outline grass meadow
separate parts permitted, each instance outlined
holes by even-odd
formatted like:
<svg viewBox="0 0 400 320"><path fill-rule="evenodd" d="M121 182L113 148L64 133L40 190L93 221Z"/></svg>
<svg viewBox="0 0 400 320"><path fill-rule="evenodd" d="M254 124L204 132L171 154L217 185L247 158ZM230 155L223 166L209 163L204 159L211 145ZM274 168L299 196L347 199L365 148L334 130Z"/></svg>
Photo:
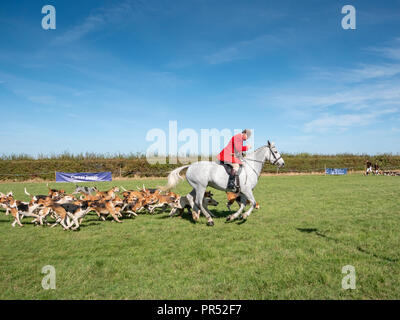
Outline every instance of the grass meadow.
<svg viewBox="0 0 400 320"><path fill-rule="evenodd" d="M365 176L355 174L344 176L303 175L299 176L284 175L261 177L254 193L261 208L254 211L247 221L224 222L228 212L225 206L225 193L214 191L215 197L220 203L218 207L210 207L217 216L214 227L207 227L205 217L195 224L187 213L181 217L169 218L167 213L143 214L119 224L108 220L102 223L93 212L87 215L79 231L63 231L61 227L36 227L30 223L31 218L23 218L24 227L11 227L12 217L0 212L0 299L400 299L400 177L378 176ZM0 183L0 192L12 190L18 199L28 200L22 189L26 186L31 194L46 194L46 183ZM135 188L145 183L146 187L154 187L165 183L165 179L142 179L96 184L103 191L114 185ZM44 290L41 285L42 277L41 270L47 264L56 268L56 290ZM356 290L343 290L341 285L344 275L341 271L344 265L353 265L356 271ZM181 194L189 193L190 187L185 181L175 190ZM50 186L73 190L74 185L50 183Z"/></svg>

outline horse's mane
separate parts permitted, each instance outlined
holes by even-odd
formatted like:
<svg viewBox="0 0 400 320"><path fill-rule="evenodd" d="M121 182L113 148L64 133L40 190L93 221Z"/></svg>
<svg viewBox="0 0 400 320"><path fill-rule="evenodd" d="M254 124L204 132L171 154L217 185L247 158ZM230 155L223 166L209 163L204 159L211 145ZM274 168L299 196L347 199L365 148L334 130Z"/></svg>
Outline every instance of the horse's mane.
<svg viewBox="0 0 400 320"><path fill-rule="evenodd" d="M264 148L268 145L265 145L261 146L253 151L249 153L247 153L246 157L250 155L254 154L259 151L263 148Z"/></svg>

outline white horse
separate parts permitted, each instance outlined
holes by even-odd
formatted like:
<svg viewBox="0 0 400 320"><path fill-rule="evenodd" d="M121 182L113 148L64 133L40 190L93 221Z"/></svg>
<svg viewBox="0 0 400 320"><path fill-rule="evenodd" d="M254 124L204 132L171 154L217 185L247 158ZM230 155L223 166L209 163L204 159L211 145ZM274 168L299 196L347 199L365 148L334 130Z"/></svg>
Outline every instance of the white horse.
<svg viewBox="0 0 400 320"><path fill-rule="evenodd" d="M195 203L200 210L206 217L208 221L207 225L211 226L215 225L208 211L203 206L203 197L208 185L219 190L228 191L227 187L229 176L224 166L216 162L201 161L192 164L180 167L172 171L168 176L168 184L162 189L169 190L175 187L183 178L178 174L183 170L187 168L186 178L190 185L194 188L191 193L195 195ZM256 201L253 194L253 190L256 186L264 164L267 159L272 164L280 167L284 166L284 161L274 144L268 141L268 144L261 147L242 158L243 166L239 175L240 183L241 202L239 210L227 218L228 222L236 219L242 212L248 199L251 205L249 210L241 215L244 220L250 215L256 205ZM199 218L200 211L197 216Z"/></svg>

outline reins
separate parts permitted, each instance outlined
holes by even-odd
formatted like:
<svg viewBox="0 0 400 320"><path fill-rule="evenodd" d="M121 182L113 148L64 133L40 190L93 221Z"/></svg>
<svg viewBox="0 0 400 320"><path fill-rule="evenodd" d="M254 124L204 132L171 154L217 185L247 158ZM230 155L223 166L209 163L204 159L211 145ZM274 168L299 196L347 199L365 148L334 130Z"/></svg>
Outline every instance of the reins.
<svg viewBox="0 0 400 320"><path fill-rule="evenodd" d="M270 146L267 146L267 147L270 151L270 155L268 160L273 164L271 165L275 165L282 157L281 155L278 157L276 157L274 152L272 150ZM256 174L258 178L259 174L247 160L258 162L264 164L265 162L265 158L263 161L256 159L250 159L242 157L242 160L246 162L252 170L256 173ZM271 160L271 154L274 158L274 160L272 163Z"/></svg>

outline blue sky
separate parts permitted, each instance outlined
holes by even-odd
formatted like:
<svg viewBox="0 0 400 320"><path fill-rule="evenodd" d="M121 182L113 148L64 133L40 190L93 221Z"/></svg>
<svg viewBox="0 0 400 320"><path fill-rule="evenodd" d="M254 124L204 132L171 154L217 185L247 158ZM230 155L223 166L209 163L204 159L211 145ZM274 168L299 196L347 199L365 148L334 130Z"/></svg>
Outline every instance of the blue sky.
<svg viewBox="0 0 400 320"><path fill-rule="evenodd" d="M400 131L400 1L321 0L289 1L217 1L213 0L129 1L38 1L2 0L0 4L0 107L2 123L0 130L0 154L25 153L35 155L40 153L83 152L116 153L144 152L151 143L145 140L146 133L153 128L168 129L168 120L178 120L178 129L218 129L255 128L255 147L265 144L267 139L274 140L280 150L285 152L338 153L399 153ZM42 30L41 25L41 7L48 3L56 7L57 30ZM341 26L341 7L352 4L357 10L357 30L343 30Z"/></svg>

